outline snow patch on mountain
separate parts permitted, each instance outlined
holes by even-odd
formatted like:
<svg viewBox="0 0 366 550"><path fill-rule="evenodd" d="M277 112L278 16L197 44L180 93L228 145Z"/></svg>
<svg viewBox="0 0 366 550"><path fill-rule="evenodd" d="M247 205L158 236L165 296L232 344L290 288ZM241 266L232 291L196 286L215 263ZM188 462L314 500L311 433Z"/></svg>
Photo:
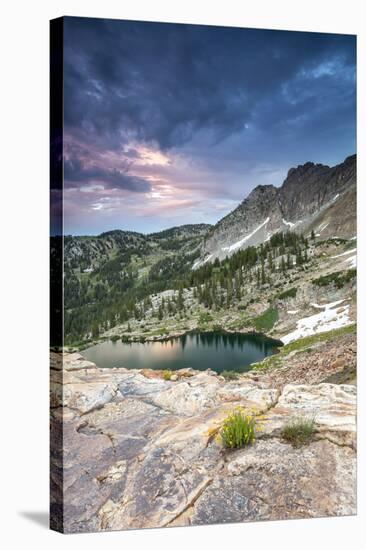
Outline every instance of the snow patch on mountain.
<svg viewBox="0 0 366 550"><path fill-rule="evenodd" d="M349 250L340 254L330 257L332 258L337 258L351 254L355 253L357 250L357 248L356 248Z"/></svg>
<svg viewBox="0 0 366 550"><path fill-rule="evenodd" d="M284 224L290 227L291 228L295 226L296 224L285 220L283 217L282 220L283 224Z"/></svg>
<svg viewBox="0 0 366 550"><path fill-rule="evenodd" d="M265 221L261 224L251 233L240 240L227 247L222 247L223 252L224 251L233 252L237 250L247 241L252 237L262 228L269 222L270 218L268 216Z"/></svg>
<svg viewBox="0 0 366 550"><path fill-rule="evenodd" d="M323 310L323 311L297 321L296 329L282 338L282 340L285 345L300 338L332 330L352 324L349 315L350 305L338 306L346 300L340 300L338 301L322 305L315 304L311 304L314 308Z"/></svg>
<svg viewBox="0 0 366 550"><path fill-rule="evenodd" d="M321 224L318 229L319 233L320 233L326 229L327 226L328 228L329 223L323 223L325 224Z"/></svg>
<svg viewBox="0 0 366 550"><path fill-rule="evenodd" d="M357 264L357 255L355 255L350 258L347 258L344 263L345 264L346 264L348 268L356 268Z"/></svg>
<svg viewBox="0 0 366 550"><path fill-rule="evenodd" d="M354 249L349 250L337 255L331 257L332 259L341 258L339 257L349 256L350 254L354 254L350 257L346 258L342 265L344 265L348 268L356 268L357 260L357 254L354 253L357 251L357 248L352 248Z"/></svg>
<svg viewBox="0 0 366 550"><path fill-rule="evenodd" d="M192 267L192 269L196 269L201 266L210 261L213 256L213 254L209 254L204 260L201 260L199 259L195 261Z"/></svg>
<svg viewBox="0 0 366 550"><path fill-rule="evenodd" d="M346 300L342 299L340 300L326 304L322 304L320 305L316 303L311 303L310 305L313 307L317 309L324 309L322 308L330 309L334 308L334 307L339 305L345 301Z"/></svg>

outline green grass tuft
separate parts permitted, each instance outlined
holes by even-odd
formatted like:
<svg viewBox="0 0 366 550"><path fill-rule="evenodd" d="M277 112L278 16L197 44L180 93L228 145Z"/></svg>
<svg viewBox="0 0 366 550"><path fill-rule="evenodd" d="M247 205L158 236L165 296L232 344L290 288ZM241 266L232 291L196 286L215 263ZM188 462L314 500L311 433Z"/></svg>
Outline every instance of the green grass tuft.
<svg viewBox="0 0 366 550"><path fill-rule="evenodd" d="M304 418L295 418L291 420L283 427L282 432L282 436L286 441L290 443L295 447L299 447L306 444L310 443L314 436L316 430L315 425L314 419L310 418L302 417Z"/></svg>
<svg viewBox="0 0 366 550"><path fill-rule="evenodd" d="M267 331L273 328L278 319L278 310L274 307L270 307L260 315L253 319L252 322L253 325L257 331Z"/></svg>

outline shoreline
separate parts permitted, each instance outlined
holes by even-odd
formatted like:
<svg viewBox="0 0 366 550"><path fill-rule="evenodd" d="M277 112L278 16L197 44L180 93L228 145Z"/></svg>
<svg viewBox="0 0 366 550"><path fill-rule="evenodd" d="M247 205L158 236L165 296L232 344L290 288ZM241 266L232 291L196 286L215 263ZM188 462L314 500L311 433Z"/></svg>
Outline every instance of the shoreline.
<svg viewBox="0 0 366 550"><path fill-rule="evenodd" d="M219 333L245 336L243 335L257 336L265 338L274 343L276 343L278 348L282 347L284 344L281 339L270 336L263 332L259 332L252 329L245 329L239 330L220 328L188 328L190 329L179 330L170 332L167 334L142 336L138 334L123 334L118 337L114 335L99 338L98 340L94 340L80 344L82 345L53 347L52 351L67 353L71 353L83 351L90 348L108 341L112 342L133 343L140 343L163 342L182 337L189 334L204 333Z"/></svg>

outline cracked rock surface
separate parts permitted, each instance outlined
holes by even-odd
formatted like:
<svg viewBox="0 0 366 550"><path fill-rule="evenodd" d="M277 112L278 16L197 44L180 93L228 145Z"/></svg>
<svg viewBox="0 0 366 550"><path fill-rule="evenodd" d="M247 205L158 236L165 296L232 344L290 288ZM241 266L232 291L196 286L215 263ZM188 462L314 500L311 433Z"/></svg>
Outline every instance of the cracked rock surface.
<svg viewBox="0 0 366 550"><path fill-rule="evenodd" d="M51 363L52 445L52 506L64 522L58 527L67 532L78 532L261 520L356 514L356 388L351 385L322 384L312 385L286 385L281 389L271 388L265 378L246 376L234 381L226 381L211 371L199 372L188 369L177 371L177 381L164 381L158 372L121 369L100 369L77 353L65 355L53 354ZM253 445L234 451L225 450L215 437L224 419L233 408L239 405L256 412L261 429ZM286 422L298 415L312 416L316 423L316 433L312 442L302 448L294 448L281 438L281 429Z"/></svg>

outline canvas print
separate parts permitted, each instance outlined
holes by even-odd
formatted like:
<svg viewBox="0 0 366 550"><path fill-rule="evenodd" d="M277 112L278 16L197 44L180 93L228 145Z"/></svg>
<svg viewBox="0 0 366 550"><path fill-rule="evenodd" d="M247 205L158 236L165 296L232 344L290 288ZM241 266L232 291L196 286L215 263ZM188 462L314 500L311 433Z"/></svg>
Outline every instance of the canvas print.
<svg viewBox="0 0 366 550"><path fill-rule="evenodd" d="M351 35L67 17L51 21L50 73L51 77L51 295L51 528L69 533L356 515L356 37Z"/></svg>

